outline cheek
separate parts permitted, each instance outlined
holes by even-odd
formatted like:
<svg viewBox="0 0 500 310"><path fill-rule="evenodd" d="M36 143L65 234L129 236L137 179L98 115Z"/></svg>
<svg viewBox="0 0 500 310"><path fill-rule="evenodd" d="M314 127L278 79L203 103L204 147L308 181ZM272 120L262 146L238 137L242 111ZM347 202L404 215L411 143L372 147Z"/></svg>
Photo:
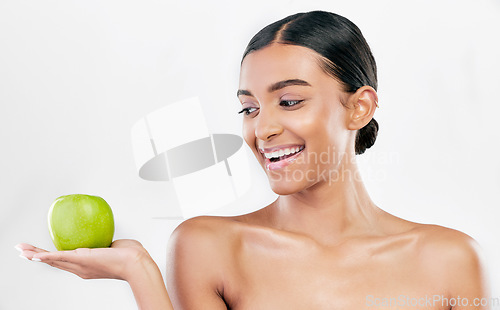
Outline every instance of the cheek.
<svg viewBox="0 0 500 310"><path fill-rule="evenodd" d="M296 114L293 118L288 118L286 121L287 126L293 132L307 141L312 142L319 142L326 143L325 139L330 133L333 128L331 125L331 114L323 109L316 108L314 109L306 110Z"/></svg>
<svg viewBox="0 0 500 310"><path fill-rule="evenodd" d="M242 130L242 132L243 138L250 148L253 149L255 145L255 140L254 129L248 121L243 121Z"/></svg>
<svg viewBox="0 0 500 310"><path fill-rule="evenodd" d="M324 152L327 150L344 149L345 139L346 135L342 112L337 109L323 106L323 109L319 109L314 111L301 119L295 119L296 128L300 127L305 139L308 141L310 147L309 150L315 152Z"/></svg>

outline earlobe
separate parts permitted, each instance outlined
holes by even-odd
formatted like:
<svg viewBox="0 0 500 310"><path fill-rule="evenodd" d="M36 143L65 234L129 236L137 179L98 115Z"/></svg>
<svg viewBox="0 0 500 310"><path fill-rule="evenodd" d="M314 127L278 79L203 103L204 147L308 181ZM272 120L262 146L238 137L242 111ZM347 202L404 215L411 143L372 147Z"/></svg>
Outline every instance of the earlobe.
<svg viewBox="0 0 500 310"><path fill-rule="evenodd" d="M355 130L361 129L370 122L373 117L375 110L378 106L378 97L376 91L372 87L368 86L363 86L356 91L349 99L351 108L353 107L350 114L350 118L348 121L348 129Z"/></svg>

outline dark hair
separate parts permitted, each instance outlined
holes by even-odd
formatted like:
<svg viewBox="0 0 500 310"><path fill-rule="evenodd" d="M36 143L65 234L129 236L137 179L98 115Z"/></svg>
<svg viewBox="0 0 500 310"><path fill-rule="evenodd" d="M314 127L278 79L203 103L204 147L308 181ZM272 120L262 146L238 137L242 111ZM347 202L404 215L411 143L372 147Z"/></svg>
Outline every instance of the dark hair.
<svg viewBox="0 0 500 310"><path fill-rule="evenodd" d="M267 26L257 33L250 41L244 53L242 60L250 53L265 47L273 43L296 45L309 48L321 55L320 66L325 72L337 80L343 85L346 92L354 93L361 87L367 85L377 89L377 73L375 60L367 43L358 27L348 19L333 13L322 11L313 11L305 13L299 13L284 18ZM379 127L377 122L372 118L369 123L357 131L355 143L355 154L362 154L374 144Z"/></svg>

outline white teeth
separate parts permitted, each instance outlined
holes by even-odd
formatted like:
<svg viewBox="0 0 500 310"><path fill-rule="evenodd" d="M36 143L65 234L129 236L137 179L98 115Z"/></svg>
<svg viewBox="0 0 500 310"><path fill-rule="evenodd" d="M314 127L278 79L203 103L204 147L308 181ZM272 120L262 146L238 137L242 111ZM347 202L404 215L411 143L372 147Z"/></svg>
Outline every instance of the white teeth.
<svg viewBox="0 0 500 310"><path fill-rule="evenodd" d="M287 148L276 151L269 153L264 153L264 156L269 159L272 158L278 158L285 155L290 155L299 152L301 149L301 147L297 147L293 148Z"/></svg>

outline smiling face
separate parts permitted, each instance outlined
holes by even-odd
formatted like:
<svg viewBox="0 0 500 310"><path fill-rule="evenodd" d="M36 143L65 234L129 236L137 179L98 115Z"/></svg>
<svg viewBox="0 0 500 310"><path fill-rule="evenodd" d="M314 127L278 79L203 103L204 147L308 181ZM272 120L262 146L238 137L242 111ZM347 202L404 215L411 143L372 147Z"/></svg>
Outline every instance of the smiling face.
<svg viewBox="0 0 500 310"><path fill-rule="evenodd" d="M350 95L342 90L341 84L323 71L318 64L319 54L312 50L301 46L279 44L275 43L247 55L242 62L238 95L243 111L243 135L246 142L252 150L268 176L272 190L281 196L297 192L324 182L332 183L339 177L346 158L354 157L354 139L356 131L348 128L350 110L344 107L341 102L348 102Z"/></svg>

